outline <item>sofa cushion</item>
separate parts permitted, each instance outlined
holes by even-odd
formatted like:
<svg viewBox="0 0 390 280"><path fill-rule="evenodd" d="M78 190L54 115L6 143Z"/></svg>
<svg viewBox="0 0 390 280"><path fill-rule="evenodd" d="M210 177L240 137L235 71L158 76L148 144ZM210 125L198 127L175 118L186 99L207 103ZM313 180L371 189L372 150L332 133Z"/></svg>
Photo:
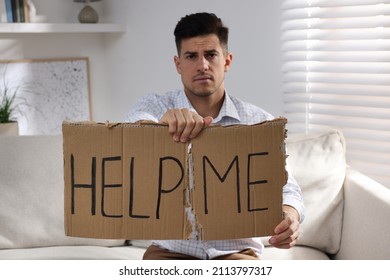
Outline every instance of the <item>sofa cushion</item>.
<svg viewBox="0 0 390 280"><path fill-rule="evenodd" d="M321 250L315 248L304 246L295 246L287 250L283 249L279 249L274 247L269 247L265 247L261 256L261 260L329 260L329 256ZM1 254L0 257L1 259Z"/></svg>
<svg viewBox="0 0 390 280"><path fill-rule="evenodd" d="M286 141L286 150L288 155L287 162L287 169L295 178L301 187L306 210L305 211L305 219L301 226L301 232L298 244L317 248L331 254L336 253L340 247L343 213L343 184L346 171L345 148L345 141L341 132L335 130L328 132L289 137Z"/></svg>
<svg viewBox="0 0 390 280"><path fill-rule="evenodd" d="M146 249L142 247L130 246L109 247L97 246L57 246L53 247L30 248L20 249L10 249L0 250L0 260L141 260Z"/></svg>
<svg viewBox="0 0 390 280"><path fill-rule="evenodd" d="M64 231L64 188L62 136L34 136L0 137L0 249L71 245L100 245L111 246L124 244L124 240L106 240L66 237Z"/></svg>

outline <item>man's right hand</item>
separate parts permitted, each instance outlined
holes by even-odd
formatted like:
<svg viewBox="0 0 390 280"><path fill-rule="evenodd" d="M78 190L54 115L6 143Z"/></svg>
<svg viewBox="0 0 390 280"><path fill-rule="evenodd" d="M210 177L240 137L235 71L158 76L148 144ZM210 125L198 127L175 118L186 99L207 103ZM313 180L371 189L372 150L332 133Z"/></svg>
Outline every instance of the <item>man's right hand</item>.
<svg viewBox="0 0 390 280"><path fill-rule="evenodd" d="M167 111L158 122L169 125L169 132L173 137L174 141L180 142L184 143L196 137L201 131L205 127L209 126L214 119L210 116L204 118L195 112L193 112L186 108L182 109L172 109Z"/></svg>

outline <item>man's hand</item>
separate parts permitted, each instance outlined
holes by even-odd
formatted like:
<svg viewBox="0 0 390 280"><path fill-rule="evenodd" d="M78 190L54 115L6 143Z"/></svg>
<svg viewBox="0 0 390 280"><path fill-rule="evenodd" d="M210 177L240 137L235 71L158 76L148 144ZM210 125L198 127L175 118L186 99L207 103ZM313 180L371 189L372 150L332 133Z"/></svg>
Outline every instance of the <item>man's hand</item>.
<svg viewBox="0 0 390 280"><path fill-rule="evenodd" d="M213 120L213 117L206 117L204 118L196 113L185 108L183 109L172 109L167 111L158 122L169 125L169 132L173 137L174 141L181 142L186 142L196 137L201 131L205 127L210 125Z"/></svg>
<svg viewBox="0 0 390 280"><path fill-rule="evenodd" d="M269 240L270 245L282 249L288 249L296 245L299 235L299 227L300 225L298 212L292 207L287 205L283 205L284 218L281 223L278 224L274 230L275 234Z"/></svg>

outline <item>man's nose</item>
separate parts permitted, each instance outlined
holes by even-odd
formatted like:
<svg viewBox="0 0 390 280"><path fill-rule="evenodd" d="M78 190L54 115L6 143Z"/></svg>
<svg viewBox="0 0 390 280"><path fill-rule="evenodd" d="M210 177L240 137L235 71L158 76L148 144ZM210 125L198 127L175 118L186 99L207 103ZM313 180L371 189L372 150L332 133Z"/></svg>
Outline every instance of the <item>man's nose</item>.
<svg viewBox="0 0 390 280"><path fill-rule="evenodd" d="M199 60L198 67L198 71L203 72L207 71L209 68L209 63L207 59L203 56L201 56Z"/></svg>

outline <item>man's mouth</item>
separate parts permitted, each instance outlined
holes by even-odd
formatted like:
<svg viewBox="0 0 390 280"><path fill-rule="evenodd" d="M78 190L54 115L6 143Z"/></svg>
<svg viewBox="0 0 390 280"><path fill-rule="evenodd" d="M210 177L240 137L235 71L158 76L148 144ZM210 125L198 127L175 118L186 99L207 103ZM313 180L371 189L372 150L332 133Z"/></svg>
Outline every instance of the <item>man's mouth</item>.
<svg viewBox="0 0 390 280"><path fill-rule="evenodd" d="M193 80L194 81L198 81L200 82L209 80L213 80L213 77L209 75L197 75L199 76L195 76Z"/></svg>

